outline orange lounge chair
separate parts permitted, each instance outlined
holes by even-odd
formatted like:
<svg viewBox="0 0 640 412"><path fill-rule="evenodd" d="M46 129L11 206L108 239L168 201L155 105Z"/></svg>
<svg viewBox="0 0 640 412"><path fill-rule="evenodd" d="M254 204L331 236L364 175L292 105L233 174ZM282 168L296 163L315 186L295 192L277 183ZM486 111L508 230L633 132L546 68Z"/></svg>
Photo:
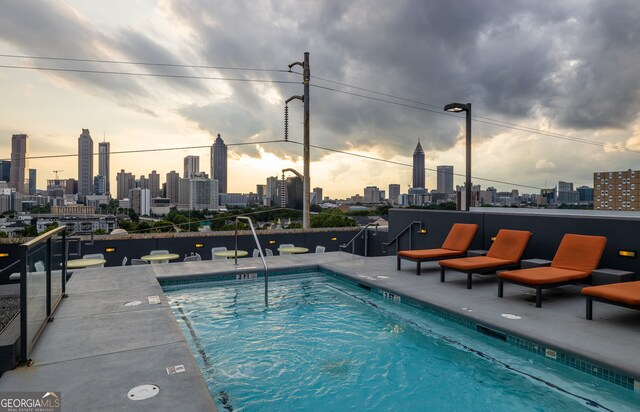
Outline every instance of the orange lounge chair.
<svg viewBox="0 0 640 412"><path fill-rule="evenodd" d="M495 272L496 270L514 268L519 267L520 261L523 253L533 233L526 231L501 229L498 233L486 256L480 256L466 257L457 259L443 260L439 262L441 269L441 282L445 282L445 268L449 268L461 272L467 273L467 289L472 289L472 273L482 274Z"/></svg>
<svg viewBox="0 0 640 412"><path fill-rule="evenodd" d="M598 301L628 308L640 310L640 281L632 281L630 282L625 282L586 287L582 289L582 294L587 297L586 312L586 319L592 320L592 313L593 301Z"/></svg>
<svg viewBox="0 0 640 412"><path fill-rule="evenodd" d="M401 259L417 262L417 269L416 274L420 276L421 266L421 262L438 260L445 258L455 258L465 256L468 249L478 229L478 224L473 224L456 223L452 227L441 248L416 250L409 250L397 252L397 270L401 270Z"/></svg>
<svg viewBox="0 0 640 412"><path fill-rule="evenodd" d="M502 272L499 276L498 296L503 298L503 281L531 287L536 289L536 307L541 307L541 290L575 283L589 279L592 271L598 266L606 244L607 238L600 236L591 236L571 234L566 234L560 244L550 266Z"/></svg>

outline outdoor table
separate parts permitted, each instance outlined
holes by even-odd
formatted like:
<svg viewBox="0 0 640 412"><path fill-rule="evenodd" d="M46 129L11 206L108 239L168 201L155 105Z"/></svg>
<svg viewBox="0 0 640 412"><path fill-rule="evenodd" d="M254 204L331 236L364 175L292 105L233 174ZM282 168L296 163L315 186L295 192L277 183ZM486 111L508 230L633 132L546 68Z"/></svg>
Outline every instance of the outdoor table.
<svg viewBox="0 0 640 412"><path fill-rule="evenodd" d="M281 247L283 248L278 248L278 251L281 252L295 254L306 253L310 250L309 249L304 247Z"/></svg>
<svg viewBox="0 0 640 412"><path fill-rule="evenodd" d="M244 250L225 250L223 251L218 251L214 252L214 255L220 257L231 258L235 258L236 256L236 251L237 253L237 257L244 257L248 255L248 252Z"/></svg>
<svg viewBox="0 0 640 412"><path fill-rule="evenodd" d="M170 253L162 253L160 254L147 255L141 256L141 258L139 259L145 260L149 262L167 260L174 260L179 258L180 257L178 254Z"/></svg>
<svg viewBox="0 0 640 412"><path fill-rule="evenodd" d="M90 258L92 259L75 259L67 261L67 269L77 269L102 265L106 263L105 259Z"/></svg>

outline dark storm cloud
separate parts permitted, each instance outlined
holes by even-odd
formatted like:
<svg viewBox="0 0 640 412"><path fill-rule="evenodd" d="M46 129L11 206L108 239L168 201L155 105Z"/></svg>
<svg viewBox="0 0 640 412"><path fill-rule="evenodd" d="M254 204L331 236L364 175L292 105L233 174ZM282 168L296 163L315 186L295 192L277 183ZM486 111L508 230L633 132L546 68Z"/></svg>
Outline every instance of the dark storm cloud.
<svg viewBox="0 0 640 412"><path fill-rule="evenodd" d="M516 123L528 123L541 114L550 125L589 133L602 127L626 129L640 112L640 18L640 3L635 0L542 2L485 0L443 1L386 0L322 1L244 1L224 2L167 0L161 4L170 23L188 28L190 42L171 49L184 51L184 56L200 56L200 60L186 63L269 69L286 69L288 64L302 59L304 50L311 52L312 85L336 89L396 102L391 104L319 88L311 87L311 124L314 143L340 149L378 145L390 154L410 154L419 137L426 151L444 151L454 146L460 130L460 120L440 115L443 105L453 101L472 102L475 114ZM66 7L52 2L2 2L0 29L3 39L32 54L103 58L94 45L99 44L128 59L174 63L184 61L139 28L124 27L115 33L101 33ZM282 104L275 104L261 97L267 87L274 87L284 99L302 93L302 85L264 85L248 82L229 82L233 95L224 100L209 91L209 83L158 79L179 93L201 97L211 93L211 104L199 102L175 110L214 136L219 132L240 139L270 139L282 137ZM147 81L117 76L76 75L83 84L98 87L131 102L153 94ZM245 71L222 72L229 77L301 81L298 74ZM489 139L505 130L484 124L473 125L476 142ZM291 103L291 138L302 134L302 107ZM425 106L320 80L327 79L429 104Z"/></svg>

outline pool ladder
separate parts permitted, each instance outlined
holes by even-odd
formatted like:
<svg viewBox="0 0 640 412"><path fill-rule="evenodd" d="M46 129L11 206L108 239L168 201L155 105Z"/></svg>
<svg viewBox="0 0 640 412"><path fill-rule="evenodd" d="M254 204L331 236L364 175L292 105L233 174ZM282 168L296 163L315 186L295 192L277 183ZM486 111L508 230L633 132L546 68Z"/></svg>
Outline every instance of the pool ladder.
<svg viewBox="0 0 640 412"><path fill-rule="evenodd" d="M249 224L252 233L261 259L263 264L264 269L265 287L265 306L268 306L268 269L261 245L259 241L254 227L252 221L249 217L245 216L236 216L235 239L235 251L236 249L235 258L235 265L237 265L237 261L238 239L238 220L246 220Z"/></svg>

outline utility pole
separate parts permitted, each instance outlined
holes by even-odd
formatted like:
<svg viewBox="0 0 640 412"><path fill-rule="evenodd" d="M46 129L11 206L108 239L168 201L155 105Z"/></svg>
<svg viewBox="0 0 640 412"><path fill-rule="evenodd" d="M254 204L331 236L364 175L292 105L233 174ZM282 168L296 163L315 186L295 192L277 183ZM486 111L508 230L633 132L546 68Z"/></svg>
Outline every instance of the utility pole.
<svg viewBox="0 0 640 412"><path fill-rule="evenodd" d="M309 93L310 71L309 60L309 52L304 52L304 62L295 62L288 65L290 72L292 67L298 65L303 68L303 78L304 92L303 96L293 96L286 100L285 104L294 99L298 99L304 101L304 129L303 152L303 160L304 164L303 173L303 228L307 230L310 226L310 138L310 117L309 102L310 98Z"/></svg>

